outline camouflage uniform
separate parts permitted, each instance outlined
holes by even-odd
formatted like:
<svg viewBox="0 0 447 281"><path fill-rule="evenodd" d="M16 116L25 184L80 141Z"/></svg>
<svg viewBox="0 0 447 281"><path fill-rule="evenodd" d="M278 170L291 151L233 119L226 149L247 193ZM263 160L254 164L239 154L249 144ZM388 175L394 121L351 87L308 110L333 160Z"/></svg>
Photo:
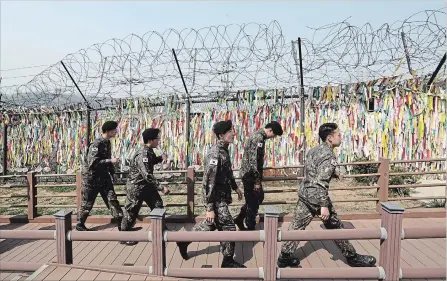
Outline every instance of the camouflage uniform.
<svg viewBox="0 0 447 281"><path fill-rule="evenodd" d="M201 221L193 227L193 231L212 231L216 230L223 231L236 231L235 225L229 210L229 205L232 201L231 191L239 189L234 178L229 154L227 145L223 141L219 141L216 145L212 146L206 157L204 162L203 187L202 191L203 203L207 211L214 211L215 215L214 223L210 223L206 220ZM233 257L235 249L235 242L221 242L221 250L224 257Z"/></svg>
<svg viewBox="0 0 447 281"><path fill-rule="evenodd" d="M254 185L259 184L260 186L263 176L263 172L265 149L265 141L267 137L264 129L260 129L250 136L245 144L244 152L240 172L244 188L244 195L246 202L242 207L239 215L235 220L240 228L243 228L243 220L245 219L248 230L254 230L256 225L256 217L258 214L258 210L264 199L264 192L262 186L259 191L254 191Z"/></svg>
<svg viewBox="0 0 447 281"><path fill-rule="evenodd" d="M110 141L102 137L93 140L95 141L89 146L87 158L82 171L82 197L81 206L78 215L78 220L79 224L84 225L87 218L92 208L98 194L101 193L106 204L111 210L112 216L120 221L123 215L123 214L116 196L112 180L115 173L114 165L111 161L111 145Z"/></svg>
<svg viewBox="0 0 447 281"><path fill-rule="evenodd" d="M304 230L310 223L315 216L321 215L321 207L328 207L330 216L326 221L322 221L327 229L343 229L344 227L333 206L328 193L331 178L339 176L335 154L332 149L328 144L324 143L314 148L310 149L307 155L304 174L304 179L300 187L298 200L293 221L289 226L289 230ZM352 244L346 240L334 240L336 245L351 266L373 266L376 260L370 256L366 256L358 255ZM278 260L278 265L282 268L281 263L284 265L299 264L299 260L291 259L291 255L295 252L298 247L299 241L287 241L282 244L281 254Z"/></svg>
<svg viewBox="0 0 447 281"><path fill-rule="evenodd" d="M144 200L151 210L155 208L164 208L163 201L158 192L164 190L153 175L154 165L161 163L163 160L161 156L157 157L152 149L145 145L137 151L131 160L129 175L128 180L126 185L127 193L124 209L124 217L122 221L121 228L122 231L127 231L134 225L142 204Z"/></svg>

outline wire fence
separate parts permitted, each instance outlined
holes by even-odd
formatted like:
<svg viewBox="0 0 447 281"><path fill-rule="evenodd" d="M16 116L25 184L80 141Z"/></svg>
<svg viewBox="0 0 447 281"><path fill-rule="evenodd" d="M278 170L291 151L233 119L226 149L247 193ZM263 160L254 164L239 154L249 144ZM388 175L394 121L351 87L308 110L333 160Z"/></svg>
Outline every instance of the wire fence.
<svg viewBox="0 0 447 281"><path fill-rule="evenodd" d="M278 22L274 21L269 24L252 23L239 25L215 26L199 29L168 30L162 33L152 31L140 36L132 34L122 39L111 39L66 56L62 61L91 106L97 108L115 105L117 100L144 97L150 102L159 102L167 97L181 99L185 97L185 90L171 49L175 50L191 98L197 100L208 98L228 98L243 90L290 88L299 86L297 37L286 39ZM385 76L407 76L411 73L420 76L432 73L446 50L446 37L445 14L444 10L428 10L413 15L403 21L383 25L375 30L369 23L359 27L351 25L347 20L313 29L314 35L310 38L302 38L303 73L305 86L309 87L370 81ZM23 85L2 86L0 91L3 110L47 111L86 108L83 98L60 61L50 66ZM438 76L446 76L444 67Z"/></svg>

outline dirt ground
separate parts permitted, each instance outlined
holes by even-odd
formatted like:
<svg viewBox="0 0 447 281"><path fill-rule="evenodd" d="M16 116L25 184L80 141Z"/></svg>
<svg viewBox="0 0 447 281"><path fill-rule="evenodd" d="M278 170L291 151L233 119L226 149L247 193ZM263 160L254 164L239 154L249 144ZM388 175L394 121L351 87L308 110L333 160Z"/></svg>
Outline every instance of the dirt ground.
<svg viewBox="0 0 447 281"><path fill-rule="evenodd" d="M267 202L278 201L286 201L291 204L284 204L274 205L279 207L283 213L292 213L297 199L297 189L298 181L289 181L285 182L266 182L264 185L264 190L278 190L284 192L267 193L265 196L264 205L271 205ZM51 187L46 188L38 188L38 196L50 196L43 198L38 198L38 205L76 205L75 197L66 198L54 197L60 195L75 195L75 187ZM376 197L376 189L367 189L365 190L340 190L330 191L330 196L333 201L340 200L367 198L372 198ZM375 207L375 201L369 201L365 202L338 202L334 203L337 212L364 212L373 211ZM26 198L0 198L0 215L13 215L26 214L28 208L10 208L9 205L17 204L26 205L27 203ZM12 187L5 187L4 184L0 190L0 197L6 195L26 195L26 188ZM169 195L162 197L165 204L176 203L186 203L186 195ZM342 188L358 186L356 182L351 179L347 179L340 181L335 181L331 182L331 188ZM62 206L51 208L38 208L39 215L51 215L62 209L72 209L76 214L76 208ZM196 195L195 200L197 205L195 211L196 215L202 214L204 210L201 206L201 187L199 183L196 184ZM400 201L399 204L406 208L415 208L426 207L426 203L414 200L412 201ZM186 214L186 207L167 206L167 214ZM169 184L170 192L186 192L186 184ZM238 201L235 193L233 199L232 213L236 215L242 202ZM94 208L91 214L102 215L108 215L109 211L104 208ZM124 186L116 186L116 193L125 193ZM105 205L100 196L98 196L95 205ZM140 213L142 215L148 215L148 207L143 207ZM126 196L120 196L119 201L123 204ZM259 213L263 212L262 205Z"/></svg>

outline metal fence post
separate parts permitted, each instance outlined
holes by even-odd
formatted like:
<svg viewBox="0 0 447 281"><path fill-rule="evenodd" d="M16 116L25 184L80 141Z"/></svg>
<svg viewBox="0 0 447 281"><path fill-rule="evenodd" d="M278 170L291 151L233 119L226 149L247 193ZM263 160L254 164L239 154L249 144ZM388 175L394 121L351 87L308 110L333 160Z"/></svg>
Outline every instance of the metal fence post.
<svg viewBox="0 0 447 281"><path fill-rule="evenodd" d="M27 181L28 187L27 185L28 191L27 189L28 197L28 219L33 219L38 216L37 215L37 199L36 195L37 195L36 181L35 172L32 171L27 173Z"/></svg>
<svg viewBox="0 0 447 281"><path fill-rule="evenodd" d="M193 221L195 216L194 203L195 205L195 170L193 166L189 166L187 170L186 182L187 184L187 217L189 221Z"/></svg>
<svg viewBox="0 0 447 281"><path fill-rule="evenodd" d="M387 233L387 237L385 240L381 240L380 245L380 252L379 265L385 270L386 278L383 280L392 281L399 281L400 279L401 242L402 234L402 222L404 210L405 209L392 202L387 202L385 203L381 203L381 227L385 229Z"/></svg>
<svg viewBox="0 0 447 281"><path fill-rule="evenodd" d="M164 270L166 263L165 247L164 234L163 236L165 221L165 209L155 208L157 209L153 209L150 215L152 230L152 269L151 274L159 276L164 276Z"/></svg>
<svg viewBox="0 0 447 281"><path fill-rule="evenodd" d="M264 249L264 280L276 280L277 274L276 264L277 256L278 229L278 220L280 213L279 208L272 206L264 206L264 230L265 236Z"/></svg>
<svg viewBox="0 0 447 281"><path fill-rule="evenodd" d="M382 207L381 207L380 203L389 201L388 200L389 178L390 164L390 160L387 158L380 158L379 160L380 162L378 170L379 175L378 182L378 194L379 200L376 207L378 212L380 212Z"/></svg>
<svg viewBox="0 0 447 281"><path fill-rule="evenodd" d="M72 241L68 239L68 235L72 228L72 211L66 210L61 210L55 214L56 232L57 257L57 262L60 264L72 264L73 260Z"/></svg>

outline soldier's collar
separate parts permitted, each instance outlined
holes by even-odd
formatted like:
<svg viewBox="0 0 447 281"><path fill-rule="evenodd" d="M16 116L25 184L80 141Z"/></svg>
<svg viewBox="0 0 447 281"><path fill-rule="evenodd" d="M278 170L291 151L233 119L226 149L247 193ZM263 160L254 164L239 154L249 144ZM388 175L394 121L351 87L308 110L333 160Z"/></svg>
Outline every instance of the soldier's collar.
<svg viewBox="0 0 447 281"><path fill-rule="evenodd" d="M219 147L223 148L228 149L229 144L221 140L218 140L217 143L218 147Z"/></svg>
<svg viewBox="0 0 447 281"><path fill-rule="evenodd" d="M263 128L259 130L260 132L260 133L264 139L265 141L267 139L267 135L264 128Z"/></svg>

